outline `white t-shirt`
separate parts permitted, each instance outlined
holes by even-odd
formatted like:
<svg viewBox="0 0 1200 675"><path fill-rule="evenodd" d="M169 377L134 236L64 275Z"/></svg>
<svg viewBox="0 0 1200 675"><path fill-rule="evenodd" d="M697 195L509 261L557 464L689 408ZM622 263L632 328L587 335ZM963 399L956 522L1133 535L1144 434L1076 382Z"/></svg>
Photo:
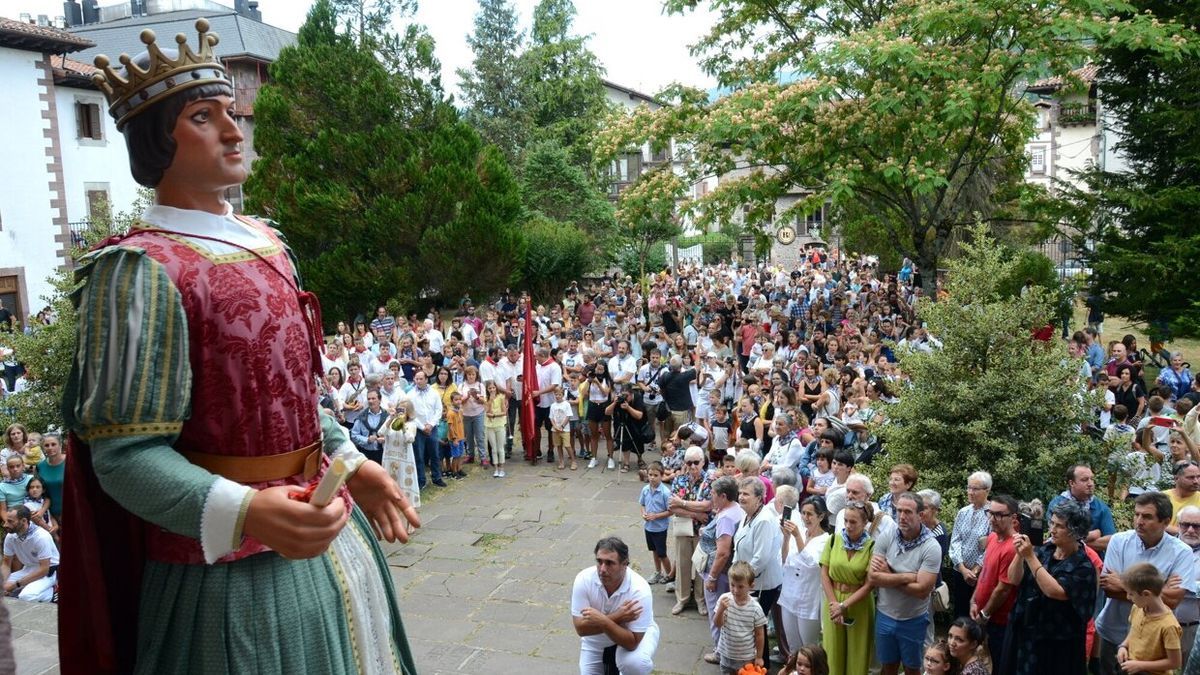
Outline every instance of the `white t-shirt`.
<svg viewBox="0 0 1200 675"><path fill-rule="evenodd" d="M656 624L653 613L653 597L648 583L635 570L626 567L625 577L618 589L610 596L599 579L598 572L594 565L581 571L574 580L571 603L571 613L573 617L581 617L583 608L590 607L606 614L614 613L625 601L634 600L641 606L641 614L625 627L633 633L645 633ZM581 641L594 649L602 650L615 644L606 634L599 634L581 637Z"/></svg>
<svg viewBox="0 0 1200 675"><path fill-rule="evenodd" d="M830 535L823 533L807 541L801 550L795 550L793 539L788 558L784 563L784 576L779 603L800 618L811 620L819 619L823 603L823 593L820 577L820 558Z"/></svg>
<svg viewBox="0 0 1200 675"><path fill-rule="evenodd" d="M59 564L59 552L53 541L52 537L47 530L31 524L30 529L23 540L15 534L7 534L4 540L3 551L4 556L15 556L25 568L37 568L41 560L49 559L51 567Z"/></svg>
<svg viewBox="0 0 1200 675"><path fill-rule="evenodd" d="M551 405L549 414L551 423L555 430L567 430L571 417L571 412L572 404L565 399L561 402L557 401Z"/></svg>
<svg viewBox="0 0 1200 675"><path fill-rule="evenodd" d="M629 383L632 383L637 373L637 365L635 357L631 354L627 354L623 359L618 355L614 355L608 362L608 368L609 374L614 382L614 392L619 393L623 391ZM618 379L628 377L627 384L622 384L617 382Z"/></svg>
<svg viewBox="0 0 1200 675"><path fill-rule="evenodd" d="M561 385L563 381L562 372L561 368L558 363L551 360L544 364L537 364L536 371L538 381L537 386L538 390L548 389L553 385ZM544 408L550 407L554 402L554 393L551 391L541 395L539 399L538 406Z"/></svg>

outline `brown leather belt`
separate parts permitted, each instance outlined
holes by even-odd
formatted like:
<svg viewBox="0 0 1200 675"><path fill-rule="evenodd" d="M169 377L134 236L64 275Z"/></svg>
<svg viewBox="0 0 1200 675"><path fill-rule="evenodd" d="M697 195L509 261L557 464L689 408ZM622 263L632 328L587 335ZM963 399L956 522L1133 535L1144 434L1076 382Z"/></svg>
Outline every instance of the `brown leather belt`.
<svg viewBox="0 0 1200 675"><path fill-rule="evenodd" d="M281 480L301 473L307 481L316 475L321 465L321 443L318 441L294 451L276 455L247 457L241 456L229 456L189 451L179 451L188 461L213 473L239 483L261 483Z"/></svg>
<svg viewBox="0 0 1200 675"><path fill-rule="evenodd" d="M840 592L852 594L861 588L862 584L849 584L833 581L832 584L835 590Z"/></svg>

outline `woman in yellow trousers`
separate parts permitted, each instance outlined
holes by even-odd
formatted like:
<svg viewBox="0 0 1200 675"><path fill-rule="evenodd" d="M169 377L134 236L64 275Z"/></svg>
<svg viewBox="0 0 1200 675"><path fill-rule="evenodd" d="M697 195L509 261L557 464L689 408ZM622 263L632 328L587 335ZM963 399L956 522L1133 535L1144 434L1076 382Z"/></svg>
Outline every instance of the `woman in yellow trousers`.
<svg viewBox="0 0 1200 675"><path fill-rule="evenodd" d="M829 672L847 675L867 675L872 658L875 613L873 596L867 578L874 542L866 531L866 524L873 521L872 507L869 503L851 502L845 506L844 530L831 537L821 556L821 575L826 604L822 611L822 644L829 657Z"/></svg>

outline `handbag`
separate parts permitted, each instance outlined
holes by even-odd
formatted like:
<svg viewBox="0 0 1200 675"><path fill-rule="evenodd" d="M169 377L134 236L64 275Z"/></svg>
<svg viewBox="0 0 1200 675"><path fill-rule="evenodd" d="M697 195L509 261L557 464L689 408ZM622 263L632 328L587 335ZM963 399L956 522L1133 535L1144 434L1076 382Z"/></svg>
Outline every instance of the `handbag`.
<svg viewBox="0 0 1200 675"><path fill-rule="evenodd" d="M655 417L659 422L664 421L671 416L671 412L664 399L657 404L655 412Z"/></svg>
<svg viewBox="0 0 1200 675"><path fill-rule="evenodd" d="M693 525L695 521L689 517L684 517L673 515L671 518L671 525L673 536L694 536L695 532Z"/></svg>
<svg viewBox="0 0 1200 675"><path fill-rule="evenodd" d="M950 611L950 594L948 586L945 581L941 581L934 590L932 594L932 604L934 612L946 612Z"/></svg>
<svg viewBox="0 0 1200 675"><path fill-rule="evenodd" d="M700 574L707 570L710 558L710 554L704 551L698 543L694 549L691 559L693 574Z"/></svg>

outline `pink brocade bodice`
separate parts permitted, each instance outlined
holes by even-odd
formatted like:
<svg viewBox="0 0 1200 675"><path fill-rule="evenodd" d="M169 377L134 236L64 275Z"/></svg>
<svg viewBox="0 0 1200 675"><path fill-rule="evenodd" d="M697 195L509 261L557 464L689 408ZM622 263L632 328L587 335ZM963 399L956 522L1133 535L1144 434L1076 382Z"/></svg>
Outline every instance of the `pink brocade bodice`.
<svg viewBox="0 0 1200 675"><path fill-rule="evenodd" d="M217 455L264 456L290 452L321 439L313 371L314 336L299 302L292 266L283 243L264 225L244 219L270 237L275 246L257 251L265 261L245 251L223 255L209 253L184 238L159 232L133 232L120 243L143 249L149 257L162 264L179 292L187 321L189 358L192 374L190 415L174 448ZM148 557L162 562L204 564L200 541L154 527L148 527ZM238 550L220 559L224 563L270 549L247 536ZM286 479L250 486L301 485L307 483L299 474Z"/></svg>

